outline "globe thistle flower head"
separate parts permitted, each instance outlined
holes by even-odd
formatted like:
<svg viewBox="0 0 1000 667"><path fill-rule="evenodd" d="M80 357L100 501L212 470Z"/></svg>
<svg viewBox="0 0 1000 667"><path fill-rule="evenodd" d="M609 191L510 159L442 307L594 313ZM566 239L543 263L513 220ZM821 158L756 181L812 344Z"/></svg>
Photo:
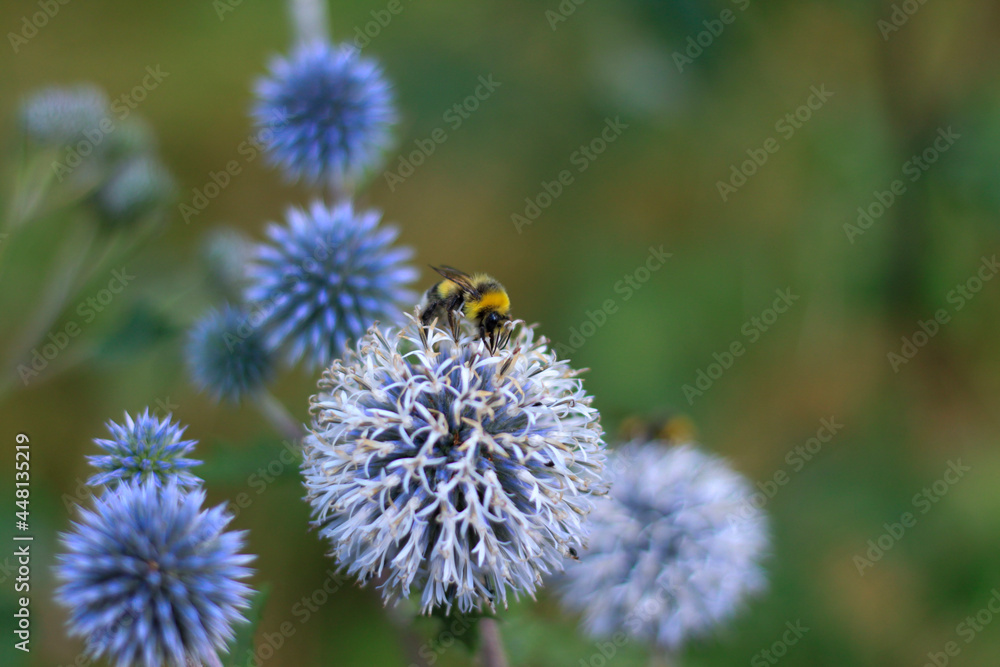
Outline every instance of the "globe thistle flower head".
<svg viewBox="0 0 1000 667"><path fill-rule="evenodd" d="M312 401L313 426L304 443L304 478L316 525L332 545L332 554L347 571L363 582L378 577L387 604L419 590L423 612L456 607L462 612L507 605L507 592L533 594L544 575L562 568L564 557L582 546L592 496L602 492L603 443L599 417L575 372L548 349L547 342L525 326L513 334L508 346L493 353L469 334L422 327L414 317L399 331L383 331L374 326L345 357L326 372Z"/></svg>
<svg viewBox="0 0 1000 667"><path fill-rule="evenodd" d="M268 76L260 80L256 87L257 100L253 114L271 163L282 168L291 180L304 179L314 183L325 181L340 183L376 166L390 143L390 132L395 116L391 89L375 61L360 56L358 50L348 45L336 46L319 41L299 45L289 58L274 58Z"/></svg>
<svg viewBox="0 0 1000 667"><path fill-rule="evenodd" d="M100 89L87 84L81 84L73 86L45 88L33 94L24 101L21 108L21 121L25 134L32 140L40 144L57 147L64 146L83 138L83 133L88 130L97 130L102 121L108 117L108 99Z"/></svg>
<svg viewBox="0 0 1000 667"><path fill-rule="evenodd" d="M174 194L174 182L166 168L157 160L149 156L143 155L128 159L118 165L96 194L97 209L105 221L111 226L127 226L138 222L148 215L154 213L165 205Z"/></svg>
<svg viewBox="0 0 1000 667"><path fill-rule="evenodd" d="M326 367L348 341L358 339L374 321L398 320L400 303L413 302L415 296L405 288L416 276L416 271L405 262L413 255L411 249L392 245L399 231L392 226L379 226L381 214L375 210L355 211L350 201L328 207L317 200L308 211L292 208L289 213L287 226L272 224L267 231L269 242L259 246L250 269L246 299L266 313L265 328L267 345L273 349L283 348L291 365L304 357L313 368Z"/></svg>
<svg viewBox="0 0 1000 667"><path fill-rule="evenodd" d="M188 470L202 462L184 457L197 443L193 440L181 440L186 427L172 421L170 415L161 420L146 410L134 418L126 412L124 425L111 421L106 424L111 439L94 439L96 443L106 454L88 456L88 461L101 472L89 479L87 483L93 486L118 484L133 481L150 482L156 487L172 481L181 487L197 487L202 481Z"/></svg>
<svg viewBox="0 0 1000 667"><path fill-rule="evenodd" d="M769 543L765 515L750 503L752 489L747 481L724 462L688 444L670 447L660 441L634 441L608 456L609 496L598 501L592 514L590 543L578 560L567 567L559 582L564 605L572 611L584 612L586 630L595 636L607 636L619 631L674 651L688 638L703 635L735 614L747 596L762 589L766 581L760 563Z"/></svg>
<svg viewBox="0 0 1000 667"><path fill-rule="evenodd" d="M232 624L245 621L240 611L248 606L249 588L242 580L252 574L247 565L253 558L242 553L244 533L224 530L232 517L220 506L203 511L204 491L182 491L174 482L158 488L151 483L128 482L98 498L94 510L83 510L71 533L61 535L65 552L58 557L56 599L68 609L70 634L85 638L89 654L119 667L171 667L189 664L218 664L217 653L233 635Z"/></svg>
<svg viewBox="0 0 1000 667"><path fill-rule="evenodd" d="M242 230L232 227L219 227L213 229L204 237L199 254L207 271L210 287L225 296L235 298L242 298L242 294L246 287L247 268L256 246L253 240Z"/></svg>
<svg viewBox="0 0 1000 667"><path fill-rule="evenodd" d="M228 304L220 310L212 310L197 323L189 335L186 354L189 371L196 384L220 400L224 399L235 402L264 386L271 378L274 370L273 355L267 348L257 322L241 309Z"/></svg>

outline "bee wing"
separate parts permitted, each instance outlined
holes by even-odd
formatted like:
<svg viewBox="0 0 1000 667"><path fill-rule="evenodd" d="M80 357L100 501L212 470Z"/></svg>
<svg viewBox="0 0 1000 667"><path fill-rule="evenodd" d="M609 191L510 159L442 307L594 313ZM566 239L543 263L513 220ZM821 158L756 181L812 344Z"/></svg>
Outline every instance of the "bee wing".
<svg viewBox="0 0 1000 667"><path fill-rule="evenodd" d="M473 284L469 275L461 271L448 266L432 267L433 269L445 278L455 283L467 294L478 299L481 295L479 291Z"/></svg>

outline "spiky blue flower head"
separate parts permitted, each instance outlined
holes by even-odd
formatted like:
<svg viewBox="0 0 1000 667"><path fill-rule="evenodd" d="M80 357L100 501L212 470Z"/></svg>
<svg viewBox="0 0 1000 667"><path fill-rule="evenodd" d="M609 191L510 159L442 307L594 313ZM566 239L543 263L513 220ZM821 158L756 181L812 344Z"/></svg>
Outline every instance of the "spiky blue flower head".
<svg viewBox="0 0 1000 667"><path fill-rule="evenodd" d="M255 263L251 264L246 299L266 314L265 328L267 345L273 349L283 348L292 364L304 357L312 368L324 367L340 354L347 341L358 339L374 321L391 322L400 318L400 304L413 303L415 296L405 288L416 276L416 270L406 262L412 255L411 249L392 245L399 232L394 226L378 225L382 214L376 210L356 211L349 201L330 206L316 200L308 211L293 208L289 211L287 227L272 223L266 231L270 242L258 246Z"/></svg>
<svg viewBox="0 0 1000 667"><path fill-rule="evenodd" d="M21 123L27 136L38 143L57 147L67 145L82 138L85 131L98 131L100 123L108 117L108 99L100 89L88 84L79 84L73 86L44 88L33 94L24 101L21 108Z"/></svg>
<svg viewBox="0 0 1000 667"><path fill-rule="evenodd" d="M111 438L93 440L106 454L87 456L89 462L101 472L88 480L88 484L95 486L116 484L134 481L151 482L157 487L172 481L183 487L194 487L201 484L201 480L188 470L202 462L184 457L197 443L193 440L181 440L186 428L171 420L171 414L160 420L146 409L134 418L126 412L124 425L109 420L106 425Z"/></svg>
<svg viewBox="0 0 1000 667"><path fill-rule="evenodd" d="M182 491L174 482L161 487L148 483L128 482L98 497L93 510L83 509L71 532L61 535L65 552L58 557L56 599L68 609L70 634L84 638L90 655L104 658L117 667L180 667L190 664L219 665L217 653L233 635L232 625L245 620L240 610L247 607L251 589L242 581L252 574L247 565L254 557L240 553L244 545L245 533L225 530L232 517L220 506L202 511L204 491Z"/></svg>
<svg viewBox="0 0 1000 667"><path fill-rule="evenodd" d="M544 575L562 568L566 556L583 545L592 495L602 492L603 443L599 417L574 370L550 351L544 338L535 338L531 329L522 326L494 356L470 334L423 328L413 317L401 330L385 332L374 326L343 359L326 371L310 404L314 420L304 444L303 472L315 522L340 565L363 582L379 577L387 604L419 590L422 610L458 608L461 612L507 604L508 592L533 594Z"/></svg>
<svg viewBox="0 0 1000 667"><path fill-rule="evenodd" d="M612 485L610 495L597 502L592 516L589 548L580 553L579 560L568 565L559 582L564 604L573 611L583 611L588 632L603 637L622 630L638 639L676 650L686 639L704 634L733 615L747 596L763 588L766 579L759 563L768 548L769 540L765 515L750 502L753 488L721 459L704 453L692 445L669 446L659 441L634 441L609 455L608 479Z"/></svg>
<svg viewBox="0 0 1000 667"><path fill-rule="evenodd" d="M391 127L396 117L391 89L380 68L374 61L360 56L358 50L348 45L335 46L322 41L299 44L289 58L277 57L272 61L269 75L258 82L256 88L257 100L253 114L271 163L280 166L291 180L305 179L311 182L342 182L376 166L390 143Z"/></svg>
<svg viewBox="0 0 1000 667"><path fill-rule="evenodd" d="M187 364L192 377L199 386L220 400L225 399L234 402L264 386L273 375L274 366L272 353L266 347L259 325L243 309L227 304L220 310L213 309L198 322L190 332L186 349Z"/></svg>

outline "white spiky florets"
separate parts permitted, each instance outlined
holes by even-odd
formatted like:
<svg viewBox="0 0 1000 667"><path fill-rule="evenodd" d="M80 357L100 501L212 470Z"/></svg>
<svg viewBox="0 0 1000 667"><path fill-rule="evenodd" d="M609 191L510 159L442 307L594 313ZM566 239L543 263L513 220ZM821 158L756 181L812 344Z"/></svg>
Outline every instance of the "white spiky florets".
<svg viewBox="0 0 1000 667"><path fill-rule="evenodd" d="M705 453L693 445L669 446L664 442L636 440L610 454L607 467L611 490L609 496L598 501L591 516L590 545L559 579L563 602L569 609L583 613L587 630L595 636L608 636L619 631L668 649L677 649L686 639L704 634L736 613L747 596L762 589L766 581L760 563L769 545L766 515L749 502L753 490L745 478L717 457Z"/></svg>
<svg viewBox="0 0 1000 667"><path fill-rule="evenodd" d="M506 604L508 591L532 594L545 574L562 569L565 556L582 547L592 495L602 492L603 445L599 417L575 372L526 327L521 327L495 356L469 334L422 327L413 317L401 330L384 332L374 327L322 376L319 394L312 398L313 425L304 445L304 477L316 524L333 545L332 554L350 574L364 581L379 577L386 602L393 602L419 588L423 611L456 606L460 612Z"/></svg>

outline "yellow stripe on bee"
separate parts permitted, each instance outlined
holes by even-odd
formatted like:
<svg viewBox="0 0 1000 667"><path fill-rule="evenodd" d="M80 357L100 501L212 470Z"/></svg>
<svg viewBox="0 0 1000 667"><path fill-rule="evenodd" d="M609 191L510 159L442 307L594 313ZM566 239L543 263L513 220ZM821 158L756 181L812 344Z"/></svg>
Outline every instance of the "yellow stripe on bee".
<svg viewBox="0 0 1000 667"><path fill-rule="evenodd" d="M498 291L485 294L478 301L471 305L478 311L485 310L494 310L504 315L508 312L510 304L509 298L506 293Z"/></svg>
<svg viewBox="0 0 1000 667"><path fill-rule="evenodd" d="M447 279L438 284L437 291L442 298L448 297L449 296L460 289L458 285L450 280Z"/></svg>

